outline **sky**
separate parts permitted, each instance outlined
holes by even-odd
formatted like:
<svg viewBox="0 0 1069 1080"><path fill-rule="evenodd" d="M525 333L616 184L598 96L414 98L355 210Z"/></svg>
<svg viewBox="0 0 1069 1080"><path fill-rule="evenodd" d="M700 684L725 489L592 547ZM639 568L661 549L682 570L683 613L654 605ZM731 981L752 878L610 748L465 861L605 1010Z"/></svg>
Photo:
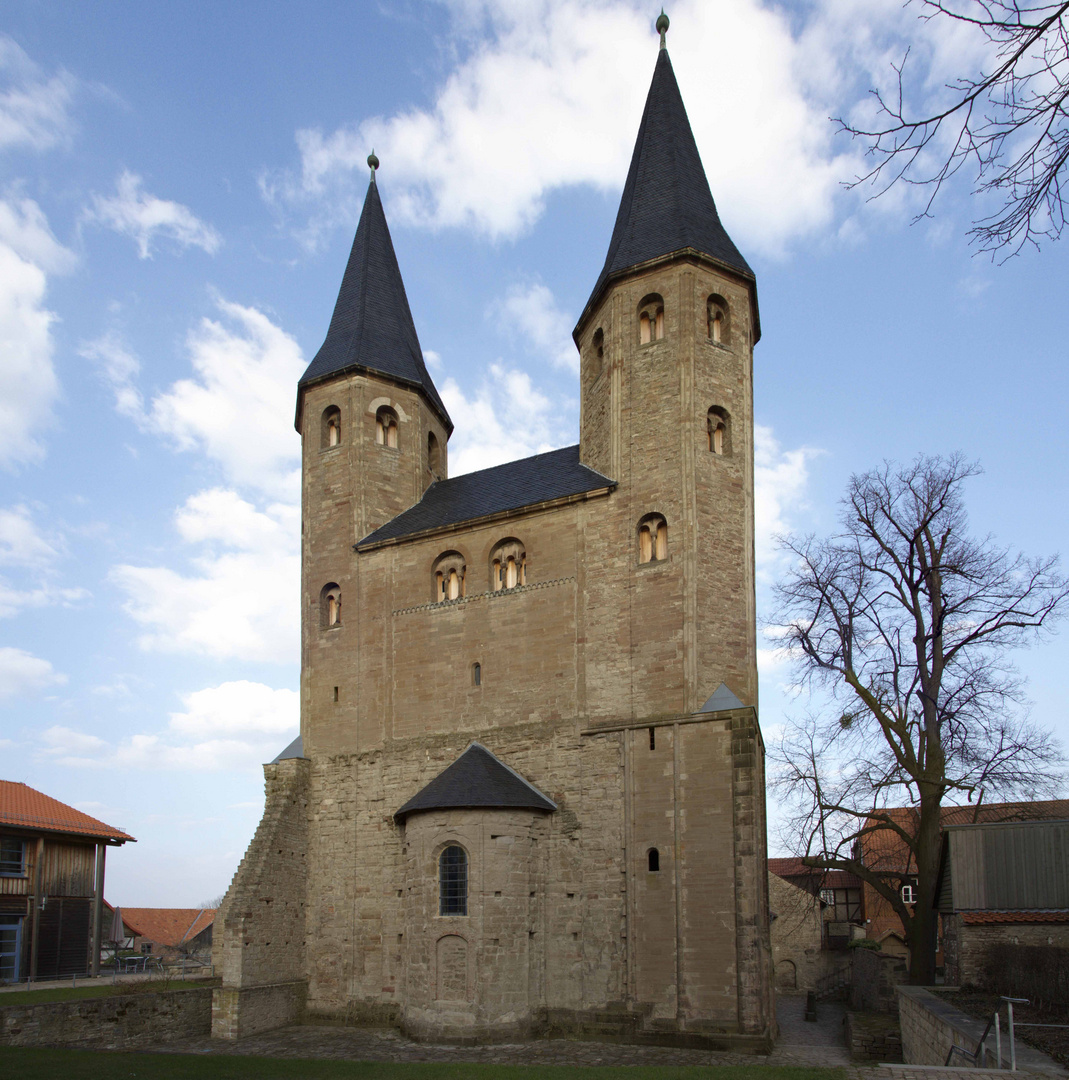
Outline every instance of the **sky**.
<svg viewBox="0 0 1069 1080"><path fill-rule="evenodd" d="M657 51L654 6L574 0L97 4L7 0L0 20L0 778L25 782L137 836L108 857L108 900L127 906L198 906L224 893L263 810L262 767L298 732L299 440L293 426L296 381L324 338L368 181L367 153L380 157L379 186L427 365L457 426L449 445L452 475L578 441L578 357L569 335L602 265ZM880 198L845 184L866 168L863 152L829 117L866 118L908 46L911 102L920 108L946 99L946 80L983 62L982 46L961 27L928 21L895 0L681 0L670 7L669 49L723 224L758 276L763 336L754 353L759 617L770 617L769 588L786 565L772 538L779 531L830 533L848 477L885 461L960 451L985 469L966 489L973 530L1031 555L1058 552L1069 525L1065 241L1000 263L975 252L965 234L980 205L962 176L915 225L923 193L897 188ZM1064 689L1069 639L1064 633L1019 656L1036 720L1069 742ZM773 638L761 639L761 723L768 740L804 708Z"/></svg>

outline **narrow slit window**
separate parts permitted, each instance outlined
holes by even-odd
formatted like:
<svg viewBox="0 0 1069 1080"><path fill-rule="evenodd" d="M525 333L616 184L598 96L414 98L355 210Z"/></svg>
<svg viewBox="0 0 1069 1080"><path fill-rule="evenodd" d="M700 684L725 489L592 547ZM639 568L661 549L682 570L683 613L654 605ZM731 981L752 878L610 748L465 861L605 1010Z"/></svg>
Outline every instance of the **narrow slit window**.
<svg viewBox="0 0 1069 1080"><path fill-rule="evenodd" d="M428 435L428 468L430 472L435 479L439 479L441 472L441 459L439 443L435 434L431 431Z"/></svg>
<svg viewBox="0 0 1069 1080"><path fill-rule="evenodd" d="M464 849L456 845L450 845L443 850L439 859L439 884L440 898L439 913L443 916L467 916L468 870L468 858Z"/></svg>
<svg viewBox="0 0 1069 1080"><path fill-rule="evenodd" d="M657 848L651 848L648 852L648 872L659 872L660 868L659 863L659 852Z"/></svg>
<svg viewBox="0 0 1069 1080"><path fill-rule="evenodd" d="M648 728L649 744L649 748L651 751L656 749L656 737L655 733L656 729L653 727Z"/></svg>
<svg viewBox="0 0 1069 1080"><path fill-rule="evenodd" d="M476 687L481 687L481 665L478 661L472 664L472 685Z"/></svg>

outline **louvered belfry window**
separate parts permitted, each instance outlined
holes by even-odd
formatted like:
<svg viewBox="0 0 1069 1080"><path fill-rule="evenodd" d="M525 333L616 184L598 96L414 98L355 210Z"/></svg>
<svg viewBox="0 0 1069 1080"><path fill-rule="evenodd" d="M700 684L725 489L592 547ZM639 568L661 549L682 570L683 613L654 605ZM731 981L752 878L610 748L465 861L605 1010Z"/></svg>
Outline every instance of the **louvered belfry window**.
<svg viewBox="0 0 1069 1080"><path fill-rule="evenodd" d="M467 916L468 870L468 859L464 849L456 845L450 845L442 851L439 861L440 915Z"/></svg>

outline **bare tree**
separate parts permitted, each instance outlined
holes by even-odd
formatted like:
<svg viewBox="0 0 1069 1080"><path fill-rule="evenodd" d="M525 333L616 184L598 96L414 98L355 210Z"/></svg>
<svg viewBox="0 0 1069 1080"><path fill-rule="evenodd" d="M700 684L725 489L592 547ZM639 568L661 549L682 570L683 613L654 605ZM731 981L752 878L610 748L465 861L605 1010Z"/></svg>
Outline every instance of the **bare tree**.
<svg viewBox="0 0 1069 1080"><path fill-rule="evenodd" d="M929 187L929 199L920 217L927 216L944 183L968 163L976 168L975 193L993 193L1002 198L998 210L975 221L969 235L985 251L1016 254L1026 245L1059 238L1066 221L1061 175L1069 155L1069 3L1044 0L921 0L921 19L948 19L977 28L990 45L987 69L961 77L947 85L953 96L945 109L917 117L908 112L904 84L908 51L896 68L898 93L888 96L872 90L879 105L878 122L870 128L855 126L838 117L842 129L868 140L876 165L853 185L876 181L881 193L898 182Z"/></svg>
<svg viewBox="0 0 1069 1080"><path fill-rule="evenodd" d="M1057 558L1032 559L969 536L961 486L980 469L958 457L919 458L906 468L892 465L852 478L842 505L842 531L828 539L784 538L780 543L796 560L777 590L778 616L804 685L828 689L835 708L789 727L775 755L779 789L791 805L792 847L816 868L849 870L876 889L902 918L911 952L911 981L932 982L938 925L933 907L941 839L940 808L948 794L955 801L1053 792L1062 779L1063 757L1050 736L1031 722L1022 708L1021 681L1006 654L1030 642L1065 611L1069 583L1057 572ZM915 905L902 902L901 866L881 869L862 862L860 846L878 840L881 833L907 852L918 882ZM905 805L914 807L908 822L888 808Z"/></svg>

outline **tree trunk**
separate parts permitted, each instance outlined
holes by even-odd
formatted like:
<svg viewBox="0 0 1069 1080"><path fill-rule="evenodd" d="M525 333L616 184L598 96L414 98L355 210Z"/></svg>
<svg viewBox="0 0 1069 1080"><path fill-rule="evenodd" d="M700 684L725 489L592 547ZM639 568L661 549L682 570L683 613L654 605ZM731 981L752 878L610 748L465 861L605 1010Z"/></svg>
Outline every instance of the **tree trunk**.
<svg viewBox="0 0 1069 1080"><path fill-rule="evenodd" d="M938 938L938 914L934 907L936 883L941 849L940 799L933 795L925 795L922 790L916 849L918 886L915 893L916 899L908 934L910 949L910 983L914 985L933 985L935 981L935 963Z"/></svg>

